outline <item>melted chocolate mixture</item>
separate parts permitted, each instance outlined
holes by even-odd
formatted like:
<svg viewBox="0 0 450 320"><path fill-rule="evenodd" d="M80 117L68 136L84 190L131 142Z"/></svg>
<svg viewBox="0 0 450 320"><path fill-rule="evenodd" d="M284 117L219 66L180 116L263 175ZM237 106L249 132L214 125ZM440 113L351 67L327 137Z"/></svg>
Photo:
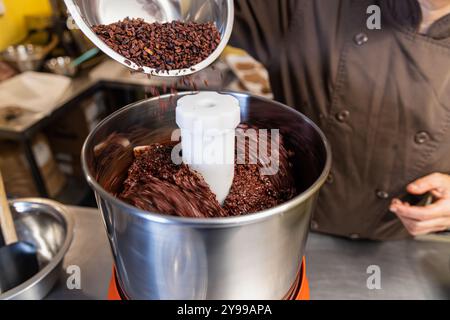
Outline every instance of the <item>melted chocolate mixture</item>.
<svg viewBox="0 0 450 320"><path fill-rule="evenodd" d="M128 171L128 176L124 183L124 187L122 193L118 196L123 200L139 208L147 211L187 217L212 217L227 216L226 212L221 208L215 197L201 176L192 171L185 165L174 165L171 159L171 152L174 145L167 145L155 144L148 147L138 155Z"/></svg>
<svg viewBox="0 0 450 320"><path fill-rule="evenodd" d="M262 164L235 164L235 177L229 194L222 207L201 175L191 170L186 164L176 165L171 161L171 153L175 143L154 144L140 149L134 153L134 159L128 170L126 178L120 190L116 195L124 201L143 210L176 216L202 218L237 216L254 213L277 206L293 198L297 193L294 182L290 160L293 155L285 147L281 136L279 155L279 170L276 175L268 176L262 175L260 171ZM248 157L248 150L252 145L248 138L245 147ZM126 148L125 143L115 143L117 148ZM108 184L117 183L117 178L112 181L108 181ZM248 126L242 125L241 129L247 130ZM107 154L111 155L110 150L104 149Z"/></svg>

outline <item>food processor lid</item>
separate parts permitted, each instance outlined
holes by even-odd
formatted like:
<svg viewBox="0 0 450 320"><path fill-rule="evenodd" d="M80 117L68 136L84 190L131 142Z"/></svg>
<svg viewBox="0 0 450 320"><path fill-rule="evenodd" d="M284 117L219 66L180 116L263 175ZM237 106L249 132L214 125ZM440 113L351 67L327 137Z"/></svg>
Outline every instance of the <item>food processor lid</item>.
<svg viewBox="0 0 450 320"><path fill-rule="evenodd" d="M176 111L176 122L181 129L193 131L210 130L234 130L240 123L240 107L238 99L230 95L213 92L202 92L197 94L189 95L183 97L178 100Z"/></svg>

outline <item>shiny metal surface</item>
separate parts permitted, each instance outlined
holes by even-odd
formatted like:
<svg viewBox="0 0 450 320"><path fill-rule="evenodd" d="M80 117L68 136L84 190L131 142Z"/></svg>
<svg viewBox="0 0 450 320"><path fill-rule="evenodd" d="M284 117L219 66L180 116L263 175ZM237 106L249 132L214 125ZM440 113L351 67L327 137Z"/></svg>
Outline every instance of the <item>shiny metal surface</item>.
<svg viewBox="0 0 450 320"><path fill-rule="evenodd" d="M132 146L159 142L168 138L175 127L175 108L177 99L185 94L180 94L176 97L168 96L139 102L120 110L101 123L88 138L83 149L83 165L88 181L95 191L99 207L102 213L119 277L120 285L129 299L282 299L296 279L303 254L312 212L319 189L325 181L330 169L331 157L329 147L324 136L314 124L298 112L284 105L265 99L242 94L233 94L240 102L242 113L242 121L268 129L279 129L286 142L295 153L294 167L298 189L302 191L296 198L275 208L251 215L231 218L195 219L172 217L142 211L119 200L106 191L100 184L105 185L103 180L96 181L94 148L101 143L112 133L128 133L132 127L144 128L149 134L145 140L132 141ZM115 181L116 188L120 185L132 157L122 156L111 165L106 181ZM167 107L161 110L161 104Z"/></svg>
<svg viewBox="0 0 450 320"><path fill-rule="evenodd" d="M354 241L347 239L318 234L311 234L308 239L306 254L308 279L311 286L311 299L316 300L327 300L331 299L346 300L450 300L450 246L448 242L440 241L419 241L411 239L399 241ZM373 283L374 268L379 268L380 273L381 287L375 289L368 286L368 282Z"/></svg>
<svg viewBox="0 0 450 320"><path fill-rule="evenodd" d="M73 76L77 73L77 68L72 64L73 60L71 57L65 56L61 56L63 57L59 57L48 60L45 64L46 68L51 72L55 74L67 76Z"/></svg>
<svg viewBox="0 0 450 320"><path fill-rule="evenodd" d="M434 300L432 299L450 300L450 246L445 242L428 242L409 240L383 242L375 241L356 241L314 233L309 233L306 249L306 268L312 300L335 299L343 300L358 299L383 299ZM64 261L64 266L79 265L82 271L82 290L69 290L66 285L67 274L62 273L58 283L46 299L91 299L106 300L111 274L112 258L101 215L98 210L78 207L68 207L75 221L75 234L73 244L69 250ZM367 268L375 264L381 268L381 290L372 290L367 287L367 279L371 274L367 274Z"/></svg>
<svg viewBox="0 0 450 320"><path fill-rule="evenodd" d="M45 297L53 287L58 279L60 274L64 257L68 250L73 237L73 221L71 216L65 207L58 203L49 200L29 198L11 201L10 203L15 222L17 232L20 240L34 244L37 248L40 271L30 279L15 288L8 291L0 295L0 300L32 300L41 299Z"/></svg>
<svg viewBox="0 0 450 320"><path fill-rule="evenodd" d="M93 25L114 23L127 17L134 18L142 18L149 23L158 22L166 22L176 20L201 22L215 22L216 26L221 34L221 42L215 51L205 60L191 68L179 70L172 70L168 72L161 73L157 73L155 69L143 67L143 73L167 77L188 75L206 68L218 58L228 43L232 31L234 18L234 5L233 0L123 0L65 0L65 4L77 25L86 36L99 48L110 57L127 67L137 70L142 68L134 63L130 65L126 63L127 59L110 48L102 41L97 36L91 29Z"/></svg>
<svg viewBox="0 0 450 320"><path fill-rule="evenodd" d="M22 72L29 71L33 71L37 70L41 67L46 54L46 52L43 47L30 44L25 45L10 46L4 51L2 55L5 61L12 63L18 70Z"/></svg>

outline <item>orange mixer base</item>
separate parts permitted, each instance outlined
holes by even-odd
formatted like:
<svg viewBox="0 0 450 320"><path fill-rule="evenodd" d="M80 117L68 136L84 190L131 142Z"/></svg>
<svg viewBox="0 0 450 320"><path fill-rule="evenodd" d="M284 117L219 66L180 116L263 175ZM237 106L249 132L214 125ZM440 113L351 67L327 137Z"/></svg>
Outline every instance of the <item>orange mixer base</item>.
<svg viewBox="0 0 450 320"><path fill-rule="evenodd" d="M305 257L302 262L301 268L298 279L286 297L286 300L310 300L310 294L308 281L306 275L306 268ZM120 293L119 287L117 286L116 275L115 270L113 270L112 277L110 284L108 295L108 300L123 300Z"/></svg>

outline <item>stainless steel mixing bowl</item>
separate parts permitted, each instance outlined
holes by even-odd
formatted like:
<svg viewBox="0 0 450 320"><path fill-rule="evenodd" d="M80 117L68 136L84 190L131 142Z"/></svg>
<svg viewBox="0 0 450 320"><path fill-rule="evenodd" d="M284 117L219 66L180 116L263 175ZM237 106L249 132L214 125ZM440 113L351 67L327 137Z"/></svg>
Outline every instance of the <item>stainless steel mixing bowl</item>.
<svg viewBox="0 0 450 320"><path fill-rule="evenodd" d="M58 203L49 200L29 198L31 199L19 199L10 202L11 209L19 239L23 241L31 243L35 245L37 249L39 266L40 271L31 278L20 285L0 295L0 300L32 300L41 299L45 297L53 287L60 276L64 257L72 241L74 224L72 218L65 207Z"/></svg>
<svg viewBox="0 0 450 320"><path fill-rule="evenodd" d="M65 0L65 4L77 25L86 36L99 48L110 57L127 67L137 70L143 69L143 73L167 77L188 75L201 70L207 67L217 59L225 48L230 38L233 26L234 16L234 5L233 0ZM206 59L200 63L190 68L159 73L154 69L146 67L141 67L134 63L129 64L129 59L127 59L110 48L101 40L97 36L91 29L92 25L104 24L108 24L122 20L127 17L134 18L142 18L147 22L151 23L156 22L169 22L174 20L202 22L215 22L216 26L221 34L221 42L214 52Z"/></svg>
<svg viewBox="0 0 450 320"><path fill-rule="evenodd" d="M120 110L103 121L91 134L85 143L82 154L84 171L90 185L95 191L98 204L103 216L117 271L119 285L128 299L283 299L295 282L300 268L310 224L310 219L319 190L325 181L330 169L331 155L327 140L317 126L297 111L279 103L262 98L244 94L232 93L241 103L242 121L267 129L279 129L287 144L295 153L294 169L297 186L300 192L294 199L275 208L247 216L227 218L197 219L173 217L142 211L123 202L111 194L118 191L132 159L132 148L136 146L169 140L173 130L177 128L175 120L175 108L177 100L188 92L174 96L169 95L136 103ZM120 151L106 161L99 159L99 150L106 147L105 140L111 141L111 133ZM122 136L127 134L132 145L127 144Z"/></svg>
<svg viewBox="0 0 450 320"><path fill-rule="evenodd" d="M10 46L2 53L4 60L14 65L18 70L22 72L38 70L41 66L47 53L43 47L30 44L24 45Z"/></svg>

